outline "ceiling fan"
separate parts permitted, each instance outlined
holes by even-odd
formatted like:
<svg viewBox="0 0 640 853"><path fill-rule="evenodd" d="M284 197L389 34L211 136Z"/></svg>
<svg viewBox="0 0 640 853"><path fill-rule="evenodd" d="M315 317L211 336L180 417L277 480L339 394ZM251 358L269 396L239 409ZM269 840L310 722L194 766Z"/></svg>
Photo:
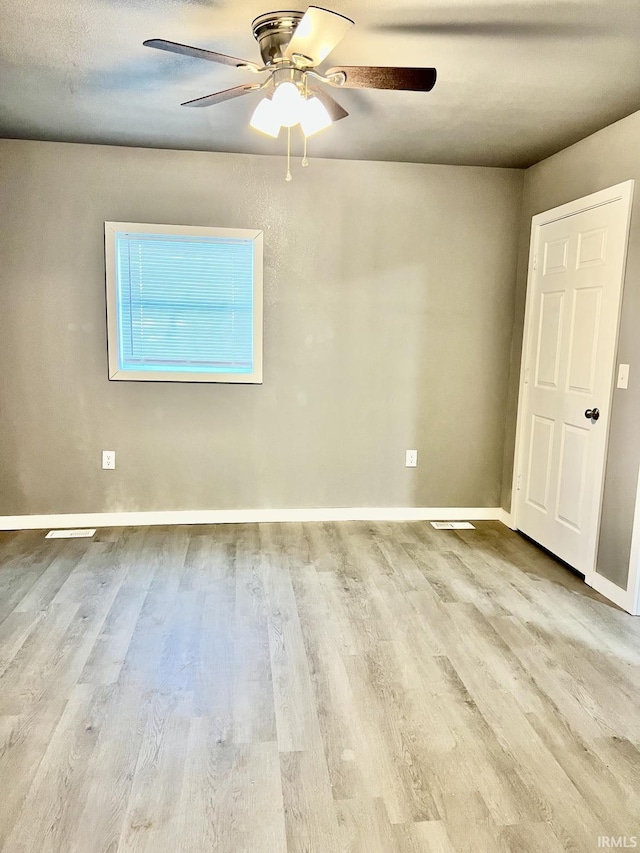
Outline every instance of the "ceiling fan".
<svg viewBox="0 0 640 853"><path fill-rule="evenodd" d="M357 66L335 66L322 73L317 70L354 24L352 20L340 14L311 5L304 14L298 11L271 12L257 17L252 24L253 35L258 42L263 65L212 51L161 39L151 39L144 42L145 46L232 66L265 76L261 82L248 83L188 101L181 105L191 107L207 107L258 91L264 91L266 96L255 109L250 126L276 139L282 126L288 130L288 156L290 156L290 130L299 124L305 138L305 156L302 164L306 166L306 139L338 120L345 118L349 114L320 84L325 84L337 88L388 89L429 92L436 83L436 68ZM288 167L287 180L292 179Z"/></svg>

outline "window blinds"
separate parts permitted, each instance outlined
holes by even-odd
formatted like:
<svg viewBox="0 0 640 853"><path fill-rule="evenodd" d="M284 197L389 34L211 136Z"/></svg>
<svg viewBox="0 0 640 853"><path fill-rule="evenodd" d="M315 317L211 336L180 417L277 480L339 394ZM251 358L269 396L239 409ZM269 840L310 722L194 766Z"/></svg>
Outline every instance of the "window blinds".
<svg viewBox="0 0 640 853"><path fill-rule="evenodd" d="M253 369L253 240L194 236L119 232L116 237L118 339L120 370L250 374Z"/></svg>

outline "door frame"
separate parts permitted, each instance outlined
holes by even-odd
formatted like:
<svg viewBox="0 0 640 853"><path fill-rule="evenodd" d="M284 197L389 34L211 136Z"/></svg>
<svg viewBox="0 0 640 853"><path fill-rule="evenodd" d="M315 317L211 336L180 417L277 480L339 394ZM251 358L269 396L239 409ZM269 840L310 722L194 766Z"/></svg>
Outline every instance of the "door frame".
<svg viewBox="0 0 640 853"><path fill-rule="evenodd" d="M628 580L626 595L626 602L622 603L616 602L631 614L636 616L640 615L640 470L639 472L635 508Z"/></svg>
<svg viewBox="0 0 640 853"><path fill-rule="evenodd" d="M617 201L623 201L626 217L623 266L622 264L622 288L615 342L616 359L612 373L611 389L608 404L611 408L615 384L614 380L617 361L618 338L625 276L634 181L629 180L532 216L527 278L527 284L518 398L512 490L511 522L514 529L518 529L518 494L524 459L523 435L524 431L522 419L526 398L527 387L525 381L528 366L527 362L532 332L531 328L533 291L533 278L537 268L541 228L549 223ZM634 542L632 547L627 590L622 589L596 572L596 564L604 488L601 492L597 516L597 526L592 563L585 575L585 582L605 595L628 612L633 612L636 605L636 588L640 566L640 530L634 529ZM605 438L604 466L606 464L611 418ZM640 497L635 512L640 512Z"/></svg>

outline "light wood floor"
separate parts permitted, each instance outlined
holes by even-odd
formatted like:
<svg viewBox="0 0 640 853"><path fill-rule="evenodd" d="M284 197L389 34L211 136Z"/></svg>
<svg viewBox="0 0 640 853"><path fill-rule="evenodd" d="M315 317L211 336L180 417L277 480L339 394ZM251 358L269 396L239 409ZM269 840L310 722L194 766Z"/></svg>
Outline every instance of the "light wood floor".
<svg viewBox="0 0 640 853"><path fill-rule="evenodd" d="M476 531L440 532L423 523L343 523L118 529L101 530L93 540L44 540L42 532L0 533L0 849L5 853L336 853L448 853L596 851L599 836L640 836L640 622L615 609L527 541L496 523L480 523Z"/></svg>

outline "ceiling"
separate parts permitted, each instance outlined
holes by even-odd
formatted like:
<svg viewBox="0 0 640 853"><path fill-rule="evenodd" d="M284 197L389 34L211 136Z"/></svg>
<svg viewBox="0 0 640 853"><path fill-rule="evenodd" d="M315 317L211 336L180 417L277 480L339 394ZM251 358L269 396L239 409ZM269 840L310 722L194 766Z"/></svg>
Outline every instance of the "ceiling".
<svg viewBox="0 0 640 853"><path fill-rule="evenodd" d="M527 166L623 116L640 109L640 0L454 0L423 3L402 0L325 0L328 7L357 21L326 64L360 64L436 66L439 79L432 93L330 89L351 115L309 141L309 156L496 166ZM250 28L255 16L281 7L305 9L307 4L271 3L267 0L0 0L0 136L169 148L282 154L284 141L263 138L247 126L257 95L252 95L205 109L180 108L180 102L256 79L250 72L143 48L143 39L164 38L259 61L259 53Z"/></svg>

